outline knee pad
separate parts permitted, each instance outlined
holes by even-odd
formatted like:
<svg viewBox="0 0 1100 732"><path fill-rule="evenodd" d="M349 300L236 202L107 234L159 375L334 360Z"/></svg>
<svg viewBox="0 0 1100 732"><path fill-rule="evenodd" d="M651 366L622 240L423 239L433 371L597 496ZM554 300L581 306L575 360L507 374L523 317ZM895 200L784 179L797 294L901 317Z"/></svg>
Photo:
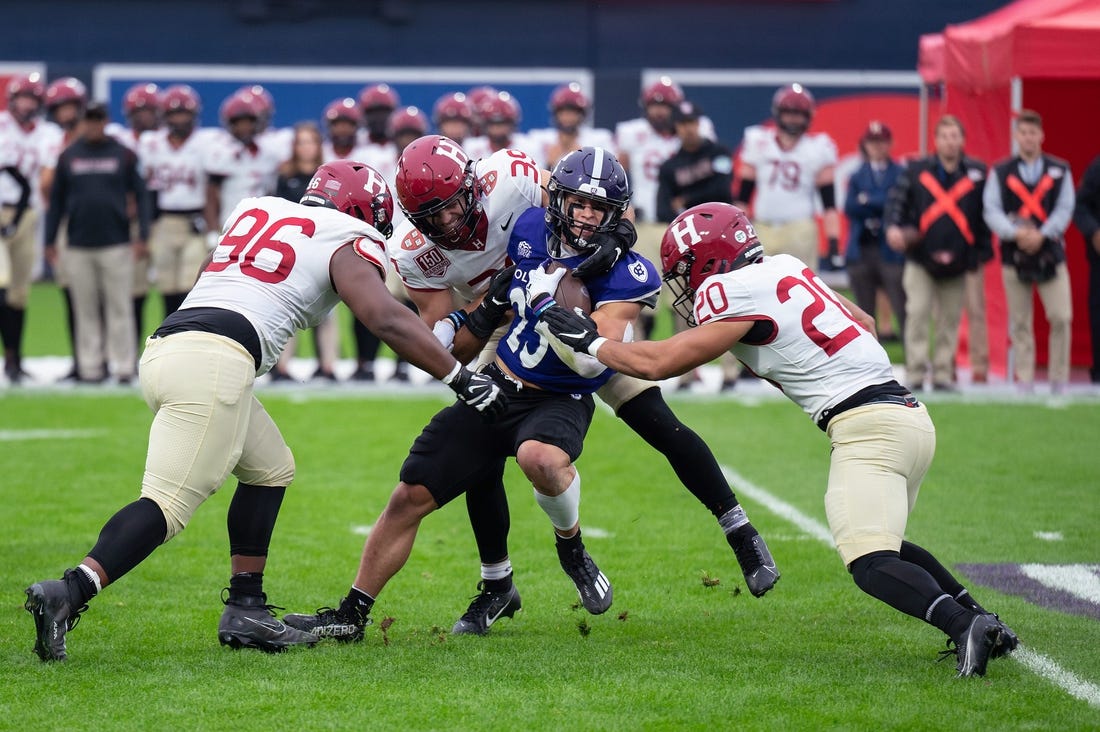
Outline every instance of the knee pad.
<svg viewBox="0 0 1100 732"><path fill-rule="evenodd" d="M295 477L296 467L294 457L289 447L285 447L284 456L274 466L261 470L246 470L239 467L232 472L241 483L262 486L289 486Z"/></svg>

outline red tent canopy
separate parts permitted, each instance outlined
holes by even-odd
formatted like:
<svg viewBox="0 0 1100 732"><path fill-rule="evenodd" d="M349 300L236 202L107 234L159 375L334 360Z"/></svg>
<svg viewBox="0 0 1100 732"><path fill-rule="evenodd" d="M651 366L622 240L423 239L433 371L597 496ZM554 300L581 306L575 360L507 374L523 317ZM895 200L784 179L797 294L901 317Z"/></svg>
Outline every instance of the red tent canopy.
<svg viewBox="0 0 1100 732"><path fill-rule="evenodd" d="M1036 110L1044 117L1045 151L1068 160L1077 182L1091 160L1100 152L1100 139L1096 134L1096 120L1100 118L1100 0L1018 0L994 12L964 24L948 26L943 33L921 36L918 68L926 84L944 84L944 112L956 115L966 127L967 153L993 164L1012 153L1011 126L1013 113L1021 107ZM1081 235L1071 226L1066 238L1074 308L1072 360L1077 366L1090 364L1087 294L1088 269ZM1003 323L1003 290L999 265L992 265L986 271L991 358L1004 353L1007 336ZM1037 301L1036 346L1041 363L1045 361L1047 327Z"/></svg>

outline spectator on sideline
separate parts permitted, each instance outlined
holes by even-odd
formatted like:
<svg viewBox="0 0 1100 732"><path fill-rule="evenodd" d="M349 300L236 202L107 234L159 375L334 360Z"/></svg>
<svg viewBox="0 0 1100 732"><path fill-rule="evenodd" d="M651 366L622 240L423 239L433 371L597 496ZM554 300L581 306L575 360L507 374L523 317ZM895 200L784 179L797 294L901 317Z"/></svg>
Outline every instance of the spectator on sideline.
<svg viewBox="0 0 1100 732"><path fill-rule="evenodd" d="M292 156L282 163L278 172L275 191L275 196L295 202L300 201L316 171L323 163L322 135L314 122L300 122L293 127ZM336 382L335 367L339 349L335 311L334 309L316 326L311 329L318 361L318 366L311 378ZM289 372L289 364L296 351L298 336L296 332L291 338L271 372L272 382L293 381Z"/></svg>
<svg viewBox="0 0 1100 732"><path fill-rule="evenodd" d="M733 164L731 151L723 145L700 135L701 110L692 102L684 100L673 109L673 121L680 148L660 166L658 173L657 218L661 221L672 221L685 210L699 204L711 202L732 203ZM726 353L719 358L722 374L721 389L725 391L734 389L742 367L732 354ZM687 328L687 321L678 313L673 311L674 329L678 332ZM693 379L681 378L680 388L689 388ZM698 380L698 372L693 370L694 380Z"/></svg>
<svg viewBox="0 0 1100 732"><path fill-rule="evenodd" d="M1014 123L1014 138L1019 154L993 166L985 185L983 198L984 218L989 227L1000 238L1003 279L1008 310L1015 377L1022 392L1033 392L1036 359L1033 320L1033 295L1037 288L1049 326L1048 377L1053 394L1063 394L1069 381L1072 310L1070 283L1065 254L1064 233L1072 218L1075 200L1071 171L1067 162L1043 153L1042 146L1044 135L1041 117L1036 111L1020 110Z"/></svg>
<svg viewBox="0 0 1100 732"><path fill-rule="evenodd" d="M965 291L965 275L992 257L991 235L982 215L982 189L986 176L986 164L964 155L965 133L959 120L951 115L943 115L935 126L935 152L930 156L910 162L889 195L885 212L887 244L895 251L907 254L902 276L906 294L906 326L904 334L907 380L914 388L922 389L928 372L929 331L934 331L931 371L932 389L940 391L955 390L955 358Z"/></svg>
<svg viewBox="0 0 1100 732"><path fill-rule="evenodd" d="M1090 381L1094 384L1100 384L1100 156L1097 156L1088 166L1077 193L1074 220L1084 237L1086 255L1089 267L1089 280L1088 301L1091 354Z"/></svg>
<svg viewBox="0 0 1100 732"><path fill-rule="evenodd" d="M137 358L131 295L134 259L142 253L149 230L148 200L135 153L105 133L108 114L106 105L96 101L83 111L84 123L80 136L62 153L58 161L52 189L46 228L46 253L51 265L57 264L56 239L62 219L67 218L68 248L65 265L73 297L80 381L91 383L104 381L103 363L113 362L119 384L132 381ZM131 211L138 211L139 240L131 241ZM106 344L101 326L101 311L106 319Z"/></svg>
<svg viewBox="0 0 1100 732"><path fill-rule="evenodd" d="M849 179L844 209L849 221L849 236L845 253L849 282L856 304L875 318L877 294L882 289L898 321L897 332L904 333L906 297L903 283L904 255L889 248L885 238L884 212L889 192L904 168L891 158L892 130L880 121L872 120L860 138L860 150L865 160Z"/></svg>

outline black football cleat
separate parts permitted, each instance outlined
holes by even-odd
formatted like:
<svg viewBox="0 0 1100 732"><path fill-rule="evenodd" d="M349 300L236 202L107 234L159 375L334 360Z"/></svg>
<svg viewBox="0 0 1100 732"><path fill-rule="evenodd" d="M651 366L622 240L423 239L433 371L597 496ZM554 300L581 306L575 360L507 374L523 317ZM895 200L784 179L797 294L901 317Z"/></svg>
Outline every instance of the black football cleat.
<svg viewBox="0 0 1100 732"><path fill-rule="evenodd" d="M589 613L596 615L604 613L610 608L613 598L613 590L609 581L597 566L583 546L570 550L558 545L559 558L562 568L575 584L582 604Z"/></svg>
<svg viewBox="0 0 1100 732"><path fill-rule="evenodd" d="M42 661L63 661L67 659L66 642L66 633L77 625L81 613L88 609L87 604L75 608L71 601L66 579L61 580L46 580L33 584L24 591L27 596L25 607L31 614L36 624L36 641L34 650ZM66 578L75 570L69 569L65 574Z"/></svg>
<svg viewBox="0 0 1100 732"><path fill-rule="evenodd" d="M218 627L219 642L234 649L253 648L270 653L280 652L294 646L312 647L320 640L318 636L289 626L276 618L273 610L281 608L267 604L265 595L244 595L231 601L222 599L225 605Z"/></svg>
<svg viewBox="0 0 1100 732"><path fill-rule="evenodd" d="M1006 656L1014 651L1018 646L1019 642L1016 633L1000 620L998 615L992 613L991 616L996 621L1000 628L1000 637L999 642L994 647L990 655L990 659L994 659Z"/></svg>
<svg viewBox="0 0 1100 732"><path fill-rule="evenodd" d="M955 640L957 659L957 677L984 676L988 662L993 656L994 650L1003 644L1001 623L993 615L980 614L975 616L966 632L959 638Z"/></svg>
<svg viewBox="0 0 1100 732"><path fill-rule="evenodd" d="M727 536L728 542L733 549L743 573L747 588L754 597L760 597L774 587L780 577L773 558L763 538L751 524L745 524Z"/></svg>
<svg viewBox="0 0 1100 732"><path fill-rule="evenodd" d="M512 618L521 608L520 596L513 583L505 592L496 592L485 588L485 580L477 584L479 594L474 596L466 612L455 624L452 629L453 634L465 634L486 635L494 623L501 617Z"/></svg>
<svg viewBox="0 0 1100 732"><path fill-rule="evenodd" d="M310 633L319 638L332 638L341 642L357 642L363 640L365 628L373 623L368 616L360 614L345 601L338 609L327 607L320 608L313 614L286 614L283 619L286 624L299 630Z"/></svg>

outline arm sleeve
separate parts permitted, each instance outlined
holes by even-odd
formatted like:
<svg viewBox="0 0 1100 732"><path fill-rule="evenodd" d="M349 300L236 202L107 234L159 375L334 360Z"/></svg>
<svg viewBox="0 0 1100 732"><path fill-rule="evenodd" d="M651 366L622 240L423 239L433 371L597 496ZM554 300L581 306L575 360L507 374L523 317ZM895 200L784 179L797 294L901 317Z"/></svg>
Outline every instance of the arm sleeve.
<svg viewBox="0 0 1100 732"><path fill-rule="evenodd" d="M1062 186L1057 200L1047 219L1040 228L1041 232L1047 239L1060 240L1063 236L1070 223L1074 211L1075 199L1072 177L1067 166Z"/></svg>
<svg viewBox="0 0 1100 732"><path fill-rule="evenodd" d="M983 191L983 218L990 229L1002 240L1014 240L1016 235L1015 227L1004 211L1000 183L996 171L991 170L986 181Z"/></svg>

